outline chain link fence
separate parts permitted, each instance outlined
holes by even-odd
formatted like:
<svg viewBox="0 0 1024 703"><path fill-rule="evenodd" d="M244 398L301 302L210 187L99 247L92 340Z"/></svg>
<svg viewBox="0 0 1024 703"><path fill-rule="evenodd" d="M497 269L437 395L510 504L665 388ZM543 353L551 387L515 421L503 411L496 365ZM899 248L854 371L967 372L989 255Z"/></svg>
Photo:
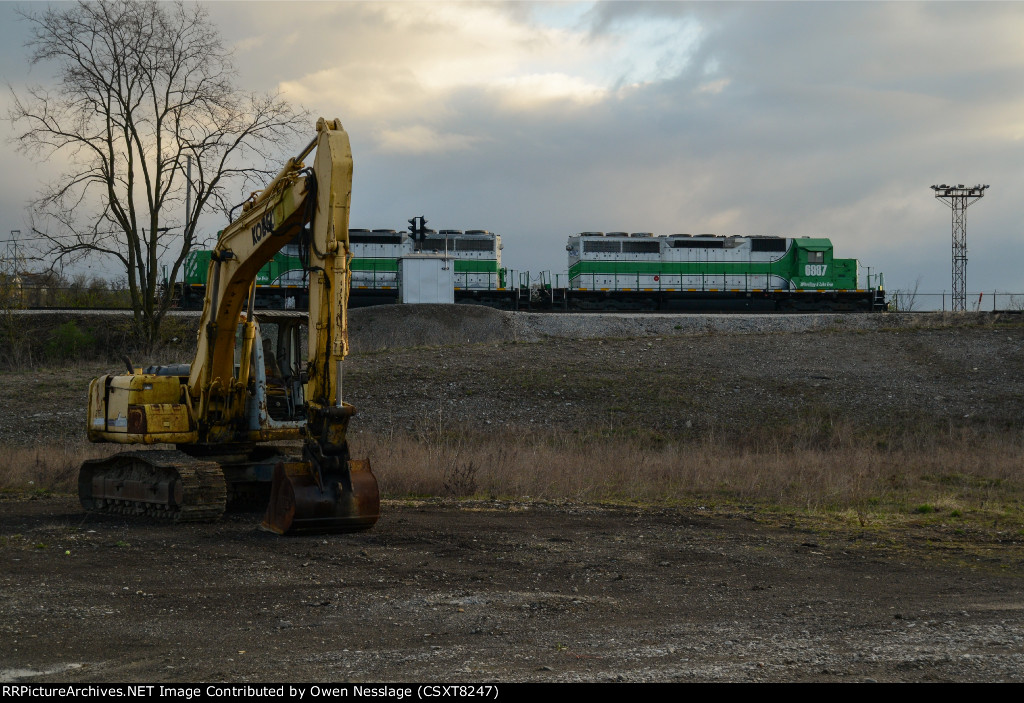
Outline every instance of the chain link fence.
<svg viewBox="0 0 1024 703"><path fill-rule="evenodd" d="M953 296L950 292L934 293L924 293L912 290L887 291L887 298L890 304L890 310L902 312L920 312L953 311ZM966 310L976 312L1024 312L1024 293L1015 293L999 291L991 292L968 292L966 296Z"/></svg>

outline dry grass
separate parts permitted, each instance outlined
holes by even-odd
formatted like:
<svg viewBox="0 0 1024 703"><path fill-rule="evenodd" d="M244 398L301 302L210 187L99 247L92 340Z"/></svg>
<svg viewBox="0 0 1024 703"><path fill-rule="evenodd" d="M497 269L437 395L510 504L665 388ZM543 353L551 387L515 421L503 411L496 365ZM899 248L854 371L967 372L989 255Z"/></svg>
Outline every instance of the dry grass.
<svg viewBox="0 0 1024 703"><path fill-rule="evenodd" d="M0 492L26 492L31 494L76 492L79 467L84 460L106 456L117 450L111 446L91 445L83 442L63 445L39 445L32 447L4 447L0 465Z"/></svg>
<svg viewBox="0 0 1024 703"><path fill-rule="evenodd" d="M636 438L608 439L551 431L541 434L508 430L489 435L463 435L428 431L417 434L358 435L353 440L353 454L370 458L384 494L391 497L441 495L596 502L625 501L651 504L695 503L735 503L804 511L851 511L862 522L893 513L961 517L968 513L995 516L1024 524L1021 508L1024 486L1020 473L1022 446L1021 438L959 431L942 436L907 434L884 438L861 438L842 427L823 440L818 429L804 427L787 432L729 439L712 433L690 444L651 443Z"/></svg>
<svg viewBox="0 0 1024 703"><path fill-rule="evenodd" d="M964 430L942 433L906 433L885 437L859 437L847 427L832 427L830 432L804 424L786 431L733 437L711 434L683 445L634 437L618 437L606 430L585 436L575 432L504 429L490 434L454 433L437 427L416 433L356 434L352 439L353 456L369 457L385 497L443 496L590 502L627 502L645 504L755 505L765 509L842 515L861 523L890 521L896 516L950 520L994 520L1024 528L1024 483L1020 470L1023 443L1020 437ZM0 465L0 493L75 493L78 467L84 459L108 455L119 447L83 444L8 449Z"/></svg>

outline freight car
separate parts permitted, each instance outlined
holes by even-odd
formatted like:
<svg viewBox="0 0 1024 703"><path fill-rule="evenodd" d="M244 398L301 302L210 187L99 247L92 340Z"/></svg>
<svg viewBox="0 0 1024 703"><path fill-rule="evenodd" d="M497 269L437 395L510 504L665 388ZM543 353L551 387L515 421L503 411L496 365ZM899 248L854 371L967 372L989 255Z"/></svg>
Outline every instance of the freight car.
<svg viewBox="0 0 1024 703"><path fill-rule="evenodd" d="M444 254L454 260L455 302L481 304L504 309L636 311L773 312L827 311L869 312L887 309L883 285L857 287L861 279L857 260L836 258L830 239L802 237L690 235L655 236L646 232L585 232L568 237L567 275L542 272L533 280L528 272L513 272L501 266L502 237L486 230L425 230L412 234L388 229L350 229L353 274L349 305L355 307L398 302L398 259L416 253ZM306 303L306 281L297 244L289 244L261 271L257 280L256 305L262 308L302 308ZM210 252L197 250L188 257L184 283L180 287L180 307L201 307Z"/></svg>

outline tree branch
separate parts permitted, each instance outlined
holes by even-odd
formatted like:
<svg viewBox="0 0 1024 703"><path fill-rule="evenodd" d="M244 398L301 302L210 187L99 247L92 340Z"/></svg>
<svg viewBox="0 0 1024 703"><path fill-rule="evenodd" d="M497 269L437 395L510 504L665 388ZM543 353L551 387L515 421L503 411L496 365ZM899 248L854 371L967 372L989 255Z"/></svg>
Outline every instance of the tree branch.
<svg viewBox="0 0 1024 703"><path fill-rule="evenodd" d="M299 142L299 130L308 126L308 112L295 110L277 94L255 95L238 88L230 55L202 5L123 0L80 1L72 6L60 6L20 15L30 25L29 61L56 65L59 78L52 90L33 86L13 95L7 117L19 128L14 141L23 152L65 160L70 166L59 180L45 188L31 206L49 247L43 253L56 263L96 256L113 258L124 270L140 333L150 342L156 341L160 323L170 304L169 290L160 295L158 269L163 261L175 277L200 237L198 229L199 218L212 208L224 212L258 181L277 172L269 163L278 161ZM194 206L186 219L174 214L189 186L194 194ZM186 183L186 161L193 162L192 183Z"/></svg>

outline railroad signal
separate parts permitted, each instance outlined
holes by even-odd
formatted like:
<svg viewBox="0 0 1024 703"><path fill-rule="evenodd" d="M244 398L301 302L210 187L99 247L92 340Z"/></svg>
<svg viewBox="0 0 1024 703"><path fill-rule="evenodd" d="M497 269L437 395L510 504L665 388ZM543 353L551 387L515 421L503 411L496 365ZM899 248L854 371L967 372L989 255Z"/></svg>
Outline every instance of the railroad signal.
<svg viewBox="0 0 1024 703"><path fill-rule="evenodd" d="M420 245L424 239L428 231L426 225L427 225L427 221L424 216L409 218L409 231L414 242ZM418 245L416 249L420 249Z"/></svg>

